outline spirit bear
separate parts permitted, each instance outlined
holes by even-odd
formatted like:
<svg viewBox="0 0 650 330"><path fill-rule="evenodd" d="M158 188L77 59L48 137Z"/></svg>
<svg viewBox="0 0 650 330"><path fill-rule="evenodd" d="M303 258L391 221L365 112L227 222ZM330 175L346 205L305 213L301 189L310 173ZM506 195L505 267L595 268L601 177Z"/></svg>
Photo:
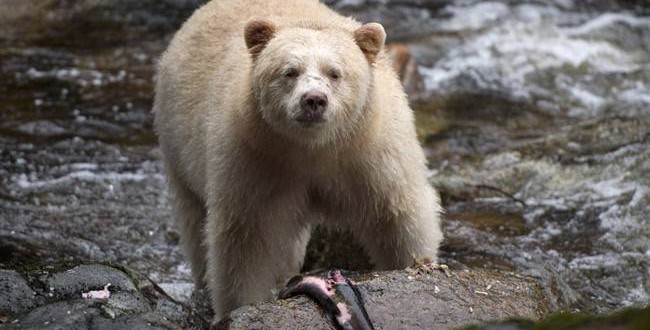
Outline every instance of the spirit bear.
<svg viewBox="0 0 650 330"><path fill-rule="evenodd" d="M417 257L435 259L442 235L439 223L440 202L436 192L426 181L426 159L416 136L412 111L389 58L383 48L386 36L383 27L376 23L362 24L339 15L315 0L213 0L195 12L175 36L159 63L154 106L155 128L159 138L168 181L174 200L174 211L181 230L181 242L190 261L194 280L198 287L208 286L217 320L240 305L273 298L274 291L300 270L312 225L319 224L351 231L365 249L377 269L400 269L411 265Z"/></svg>

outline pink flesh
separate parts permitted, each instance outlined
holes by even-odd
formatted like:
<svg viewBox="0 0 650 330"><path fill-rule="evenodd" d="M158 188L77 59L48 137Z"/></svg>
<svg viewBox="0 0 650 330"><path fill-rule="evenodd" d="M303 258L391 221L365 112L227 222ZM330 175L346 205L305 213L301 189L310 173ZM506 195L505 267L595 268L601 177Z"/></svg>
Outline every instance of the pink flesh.
<svg viewBox="0 0 650 330"><path fill-rule="evenodd" d="M338 303L337 306L338 307L340 311L340 315L336 316L337 321L342 325L344 324L348 324L351 320L352 316L348 310L348 309L345 303Z"/></svg>
<svg viewBox="0 0 650 330"><path fill-rule="evenodd" d="M303 278L303 282L307 283L311 285L317 286L321 291L326 292L331 297L334 293L331 284L326 281L322 279L317 277L308 276Z"/></svg>

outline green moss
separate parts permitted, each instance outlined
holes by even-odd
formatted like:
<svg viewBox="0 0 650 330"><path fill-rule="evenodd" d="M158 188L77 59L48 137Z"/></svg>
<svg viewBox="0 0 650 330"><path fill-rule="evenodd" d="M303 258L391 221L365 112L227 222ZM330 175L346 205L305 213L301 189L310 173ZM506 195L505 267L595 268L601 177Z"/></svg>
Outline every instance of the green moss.
<svg viewBox="0 0 650 330"><path fill-rule="evenodd" d="M588 314L578 313L579 314L564 313L556 314L536 325L531 329L574 329L590 322L595 317Z"/></svg>
<svg viewBox="0 0 650 330"><path fill-rule="evenodd" d="M495 330L504 329L502 330L527 329L525 330L531 329L534 325L534 321L529 320L527 319L513 318L497 323L490 323L482 325L471 325L458 329L461 330Z"/></svg>
<svg viewBox="0 0 650 330"><path fill-rule="evenodd" d="M49 292L49 288L45 280L52 274L69 270L81 264L81 263L73 261L68 262L61 262L53 264L44 265L32 264L21 265L13 269L22 274L27 280L29 285L32 289L41 293L45 298Z"/></svg>
<svg viewBox="0 0 650 330"><path fill-rule="evenodd" d="M565 313L554 315L534 326L531 330L545 330L556 329L561 330L568 329L622 329L637 330L650 329L650 307L643 309L627 309L610 315L600 316L595 316L587 314L571 314Z"/></svg>
<svg viewBox="0 0 650 330"><path fill-rule="evenodd" d="M582 313L573 314L571 313L561 313L555 314L544 320L536 323L533 321L525 319L512 319L496 322L491 322L479 325L469 325L458 329L467 330L555 330L645 330L650 329L650 307L644 308L632 308L624 310L608 315L594 315Z"/></svg>

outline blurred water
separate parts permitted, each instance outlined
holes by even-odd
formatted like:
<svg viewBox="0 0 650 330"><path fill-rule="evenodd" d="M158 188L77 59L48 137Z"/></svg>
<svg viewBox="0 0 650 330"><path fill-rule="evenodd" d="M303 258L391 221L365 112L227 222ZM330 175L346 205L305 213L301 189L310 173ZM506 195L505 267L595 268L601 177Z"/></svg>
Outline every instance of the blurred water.
<svg viewBox="0 0 650 330"><path fill-rule="evenodd" d="M417 64L424 88L412 92L420 133L431 161L432 180L441 190L447 211L442 259L455 267L479 266L518 270L540 278L557 307L600 311L633 304L646 304L650 298L650 98L650 7L642 2L547 0L525 1L405 0L383 1L327 1L341 11L365 21L382 21L392 42L406 42ZM11 266L70 260L116 260L147 274L182 298L189 288L189 271L178 249L178 235L170 216L158 152L151 129L152 78L156 59L175 30L200 1L74 1L36 0L25 2L11 0L0 3L0 233L0 264Z"/></svg>
<svg viewBox="0 0 650 330"><path fill-rule="evenodd" d="M506 94L517 99L522 99L545 111L577 117L601 116L606 112L615 112L619 115L633 116L648 111L650 100L647 94L650 69L649 43L650 39L650 17L638 17L631 13L620 12L590 13L572 12L568 9L545 5L522 4L511 6L496 2L481 2L475 5L453 6L447 9L453 16L440 25L444 32L470 35L443 55L433 66L421 68L427 88L438 93L447 93L462 88L472 88Z"/></svg>

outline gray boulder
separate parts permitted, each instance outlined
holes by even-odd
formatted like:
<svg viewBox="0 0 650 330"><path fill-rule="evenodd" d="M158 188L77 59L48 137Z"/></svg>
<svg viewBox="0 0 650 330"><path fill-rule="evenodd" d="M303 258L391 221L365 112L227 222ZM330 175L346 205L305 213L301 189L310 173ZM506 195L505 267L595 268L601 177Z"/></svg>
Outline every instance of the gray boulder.
<svg viewBox="0 0 650 330"><path fill-rule="evenodd" d="M367 311L376 329L447 329L456 327L464 324L518 316L537 319L549 312L548 303L538 284L530 279L506 272L482 270L471 270L447 273L438 270L426 271L409 269L405 271L382 272L363 275L357 279L359 288L364 296ZM217 326L221 329L335 329L333 325L316 304L306 297L299 297L281 301L266 302L240 308L234 311Z"/></svg>

